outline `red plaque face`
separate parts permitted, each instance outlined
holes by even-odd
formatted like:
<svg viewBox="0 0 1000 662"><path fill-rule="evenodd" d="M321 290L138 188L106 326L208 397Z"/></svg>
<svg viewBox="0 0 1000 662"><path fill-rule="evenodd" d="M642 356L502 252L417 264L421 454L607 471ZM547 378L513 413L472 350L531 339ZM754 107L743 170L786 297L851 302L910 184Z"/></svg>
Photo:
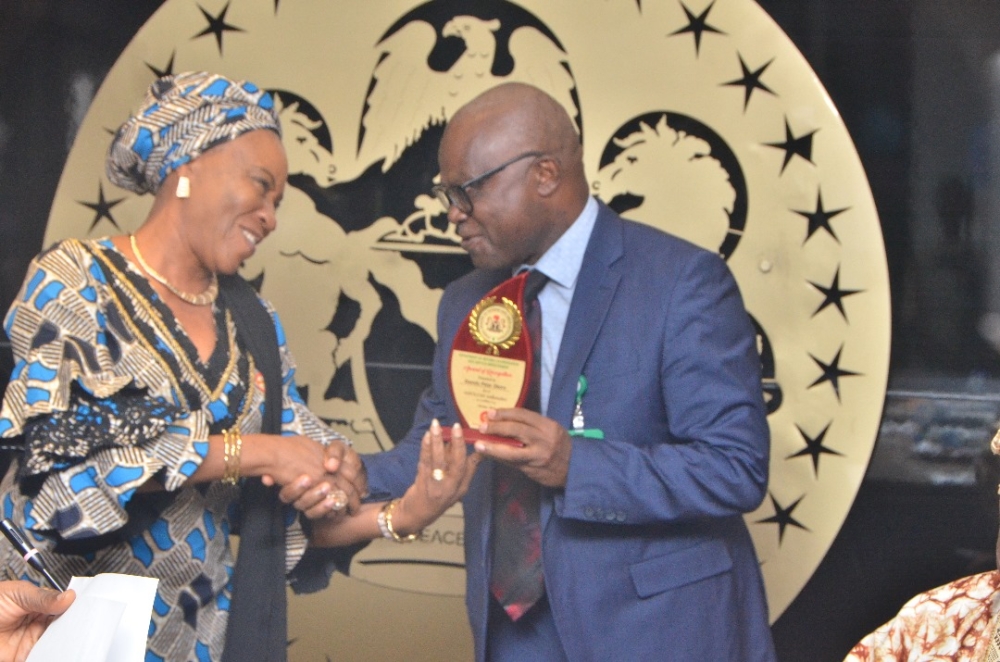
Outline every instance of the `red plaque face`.
<svg viewBox="0 0 1000 662"><path fill-rule="evenodd" d="M449 361L449 382L466 440L471 443L479 439L494 442L520 444L513 439L482 434L476 428L485 418L486 410L519 407L524 404L531 378L533 347L523 315L523 298L527 271L500 284L488 293L470 312L456 334Z"/></svg>

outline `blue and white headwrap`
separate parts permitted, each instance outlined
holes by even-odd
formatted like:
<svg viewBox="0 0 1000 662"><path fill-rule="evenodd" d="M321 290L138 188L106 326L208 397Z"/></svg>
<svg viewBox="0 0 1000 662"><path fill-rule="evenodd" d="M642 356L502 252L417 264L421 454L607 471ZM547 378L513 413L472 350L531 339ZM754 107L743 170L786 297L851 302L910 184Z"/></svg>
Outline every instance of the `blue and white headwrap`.
<svg viewBox="0 0 1000 662"><path fill-rule="evenodd" d="M258 129L271 129L280 135L280 124L271 95L248 81L234 81L220 75L201 72L189 72L161 77L151 85L141 108L118 129L109 149L107 161L107 175L112 183L137 193L156 193L169 173L216 145L233 139L246 132Z"/></svg>

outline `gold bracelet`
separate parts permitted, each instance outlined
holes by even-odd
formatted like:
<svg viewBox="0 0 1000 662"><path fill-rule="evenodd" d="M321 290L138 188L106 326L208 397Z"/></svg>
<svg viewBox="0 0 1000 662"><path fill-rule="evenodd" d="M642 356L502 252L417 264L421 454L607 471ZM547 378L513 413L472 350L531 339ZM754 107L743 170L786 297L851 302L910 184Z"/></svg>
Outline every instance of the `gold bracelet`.
<svg viewBox="0 0 1000 662"><path fill-rule="evenodd" d="M231 430L231 434L234 440L233 467L231 477L231 483L234 485L238 483L241 477L241 460L242 446L243 440L239 428L234 426Z"/></svg>
<svg viewBox="0 0 1000 662"><path fill-rule="evenodd" d="M224 455L224 468L222 482L229 485L236 485L240 479L240 462L242 446L242 438L239 429L235 426L223 431Z"/></svg>
<svg viewBox="0 0 1000 662"><path fill-rule="evenodd" d="M401 536L394 530L392 522L392 513L400 499L394 499L387 503L382 509L380 515L385 514L380 519L380 525L383 520L386 530L394 541L400 543L407 543L412 542L418 538L420 532L410 534L406 536Z"/></svg>
<svg viewBox="0 0 1000 662"><path fill-rule="evenodd" d="M230 433L228 429L222 430L223 446L223 451L224 455L223 460L224 463L223 468L223 480L225 480L226 471L230 461Z"/></svg>
<svg viewBox="0 0 1000 662"><path fill-rule="evenodd" d="M226 429L222 431L223 443L223 450L224 454L223 461L224 463L222 481L224 484L228 483L229 468L231 461L230 453L231 453L230 429Z"/></svg>

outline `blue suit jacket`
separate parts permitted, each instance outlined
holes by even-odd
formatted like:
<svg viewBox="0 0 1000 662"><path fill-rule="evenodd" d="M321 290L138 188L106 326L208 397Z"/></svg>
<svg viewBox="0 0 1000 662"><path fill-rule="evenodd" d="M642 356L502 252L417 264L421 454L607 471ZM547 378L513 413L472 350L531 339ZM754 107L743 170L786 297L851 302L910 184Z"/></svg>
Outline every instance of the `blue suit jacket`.
<svg viewBox="0 0 1000 662"><path fill-rule="evenodd" d="M770 660L774 658L763 586L754 549L741 515L756 508L764 497L768 475L769 433L763 401L755 334L730 271L718 256L647 226L623 220L602 204L579 276L553 378L548 415L569 429L578 378L584 374L590 383L583 404L587 427L603 429L605 440L575 439L565 490L544 489L542 509L543 557L546 589L562 644L570 660L646 659L655 660ZM413 480L421 435L435 416L445 425L458 419L448 388L447 365L452 339L467 313L492 287L510 276L509 272L477 270L450 284L439 308L439 343L433 366L433 382L420 401L412 430L391 452L365 458L372 492L401 495ZM464 502L467 605L478 660L484 659L489 594L492 462L481 465Z"/></svg>

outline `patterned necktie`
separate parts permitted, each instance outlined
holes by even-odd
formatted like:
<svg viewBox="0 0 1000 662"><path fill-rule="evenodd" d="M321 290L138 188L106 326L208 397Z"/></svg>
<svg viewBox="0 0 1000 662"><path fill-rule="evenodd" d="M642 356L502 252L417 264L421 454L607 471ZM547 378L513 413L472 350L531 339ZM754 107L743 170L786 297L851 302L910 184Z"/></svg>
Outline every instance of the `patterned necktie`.
<svg viewBox="0 0 1000 662"><path fill-rule="evenodd" d="M493 558L490 587L493 594L512 620L516 621L534 605L544 592L544 584L541 553L540 505L540 486L518 470L498 462L494 468L494 490L492 546ZM540 411L541 344L541 308L536 297L549 279L540 272L532 269L527 278L523 300L526 311L526 321L533 352L533 367L524 408Z"/></svg>

